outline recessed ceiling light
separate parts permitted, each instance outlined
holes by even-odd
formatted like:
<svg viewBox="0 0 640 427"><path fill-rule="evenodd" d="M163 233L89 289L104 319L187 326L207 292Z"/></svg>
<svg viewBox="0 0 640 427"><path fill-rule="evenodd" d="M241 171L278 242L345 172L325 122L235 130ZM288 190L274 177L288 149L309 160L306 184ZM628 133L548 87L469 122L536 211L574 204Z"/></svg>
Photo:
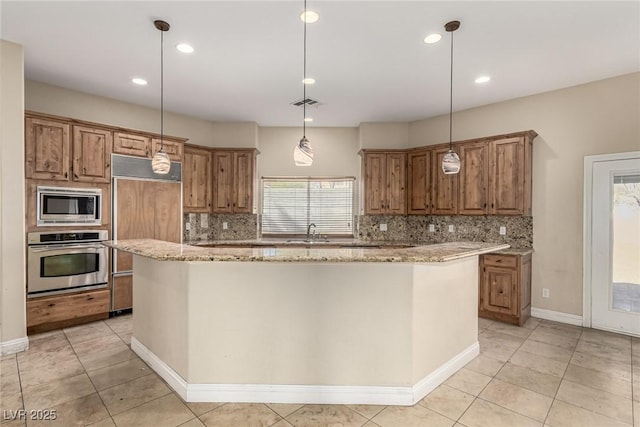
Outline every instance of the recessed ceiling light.
<svg viewBox="0 0 640 427"><path fill-rule="evenodd" d="M304 84L315 84L315 79L313 78L308 78L310 77L303 79L302 82Z"/></svg>
<svg viewBox="0 0 640 427"><path fill-rule="evenodd" d="M475 83L476 83L480 84L488 82L492 79L488 76L481 76L475 79Z"/></svg>
<svg viewBox="0 0 640 427"><path fill-rule="evenodd" d="M307 12L303 12L300 16L300 18L303 22L310 23L314 23L318 21L319 19L319 15L317 12L313 11L305 11Z"/></svg>
<svg viewBox="0 0 640 427"><path fill-rule="evenodd" d="M143 78L139 78L135 77L137 78L132 78L131 80L134 84L139 85L147 85L148 82L144 79Z"/></svg>
<svg viewBox="0 0 640 427"><path fill-rule="evenodd" d="M313 120L313 118L309 117L305 117L304 120L306 122L312 122Z"/></svg>
<svg viewBox="0 0 640 427"><path fill-rule="evenodd" d="M181 43L177 45L176 44L176 49L184 53L192 53L194 52L194 48L190 45L185 43Z"/></svg>
<svg viewBox="0 0 640 427"><path fill-rule="evenodd" d="M424 43L431 44L435 43L441 40L442 39L442 35L437 33L433 33L435 34L431 34L424 38Z"/></svg>

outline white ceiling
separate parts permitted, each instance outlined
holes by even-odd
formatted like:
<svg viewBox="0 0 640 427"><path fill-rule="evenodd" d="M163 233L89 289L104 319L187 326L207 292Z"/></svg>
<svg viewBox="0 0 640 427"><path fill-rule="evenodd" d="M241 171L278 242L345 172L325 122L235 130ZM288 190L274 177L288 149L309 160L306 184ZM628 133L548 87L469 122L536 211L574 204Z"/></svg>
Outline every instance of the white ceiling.
<svg viewBox="0 0 640 427"><path fill-rule="evenodd" d="M318 82L308 87L307 95L324 103L319 109L308 108L308 115L314 118L313 126L352 126L371 121L410 121L448 113L450 37L442 28L448 20L461 20L461 27L455 34L454 111L579 84L640 70L640 2L636 1L507 1L342 1L308 0L308 9L318 11L321 20L308 26L307 74ZM152 25L155 18L169 21L172 30L165 34L165 110L215 121L255 121L262 126L301 126L302 110L289 104L302 98L302 46L303 24L299 18L304 1L66 1L1 1L1 38L24 45L26 78L89 93L156 108L160 101L160 32ZM197 49L191 56L180 53L173 46L185 40ZM442 41L434 45L423 44L423 38L434 31L445 34ZM146 87L134 86L129 79L138 75L150 81ZM480 74L491 75L491 82L482 86L473 82Z"/></svg>

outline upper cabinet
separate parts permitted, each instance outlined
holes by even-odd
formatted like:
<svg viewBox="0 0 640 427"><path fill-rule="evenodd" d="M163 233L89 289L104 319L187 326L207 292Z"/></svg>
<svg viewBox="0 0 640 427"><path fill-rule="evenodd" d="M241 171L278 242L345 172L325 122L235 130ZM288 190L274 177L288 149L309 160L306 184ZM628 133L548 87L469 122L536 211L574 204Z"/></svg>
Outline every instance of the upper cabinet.
<svg viewBox="0 0 640 427"><path fill-rule="evenodd" d="M212 154L213 174L213 199L212 212L217 213L251 213L253 209L254 159L257 151L253 149L214 149Z"/></svg>
<svg viewBox="0 0 640 427"><path fill-rule="evenodd" d="M182 168L183 174L183 202L184 207L183 211L186 213L190 212L194 213L198 212L205 213L211 211L212 166L212 154L210 149L200 147L185 145Z"/></svg>
<svg viewBox="0 0 640 427"><path fill-rule="evenodd" d="M107 130L73 125L73 165L72 169L73 173L72 179L75 181L98 182L106 183L110 182L110 156L112 149L112 132Z"/></svg>
<svg viewBox="0 0 640 427"><path fill-rule="evenodd" d="M459 174L444 174L441 166L443 157L449 150L449 145L432 149L432 183L431 192L432 206L431 213L439 215L454 215L458 213L458 202L457 198L458 192L458 188ZM458 147L454 147L457 153L459 151Z"/></svg>
<svg viewBox="0 0 640 427"><path fill-rule="evenodd" d="M116 132L114 136L113 153L119 154L143 157L151 157L151 137L143 135Z"/></svg>
<svg viewBox="0 0 640 427"><path fill-rule="evenodd" d="M407 154L403 152L368 150L363 150L364 190L364 214L406 214L406 170Z"/></svg>
<svg viewBox="0 0 640 427"><path fill-rule="evenodd" d="M408 185L407 200L407 212L410 214L427 214L431 213L431 172L432 168L431 163L431 150L422 149L408 153L408 174L407 181Z"/></svg>
<svg viewBox="0 0 640 427"><path fill-rule="evenodd" d="M498 139L490 142L490 161L489 170L490 184L488 197L490 202L489 213L496 215L531 215L532 193L532 141L535 135L528 133L523 135Z"/></svg>
<svg viewBox="0 0 640 427"><path fill-rule="evenodd" d="M461 158L460 174L445 175L441 169L442 158L448 150L448 144L410 149L408 174L409 192L407 199L409 214L464 215L531 215L532 179L532 143L537 134L533 131L516 133L455 143L454 148ZM425 173L425 165L431 170Z"/></svg>
<svg viewBox="0 0 640 427"><path fill-rule="evenodd" d="M25 121L25 170L26 178L56 180L65 181L69 179L70 133L71 126L67 123L50 119L26 116Z"/></svg>
<svg viewBox="0 0 640 427"><path fill-rule="evenodd" d="M183 142L165 138L163 138L162 144L160 139L161 138L153 138L151 145L151 157L159 150L161 145L163 146L163 150L169 157L171 161L178 162L183 162L183 154L184 146Z"/></svg>
<svg viewBox="0 0 640 427"><path fill-rule="evenodd" d="M488 204L489 174L489 146L485 141L472 143L460 144L458 151L461 161L461 167L459 175L458 208L458 213L462 215L483 215L487 213Z"/></svg>

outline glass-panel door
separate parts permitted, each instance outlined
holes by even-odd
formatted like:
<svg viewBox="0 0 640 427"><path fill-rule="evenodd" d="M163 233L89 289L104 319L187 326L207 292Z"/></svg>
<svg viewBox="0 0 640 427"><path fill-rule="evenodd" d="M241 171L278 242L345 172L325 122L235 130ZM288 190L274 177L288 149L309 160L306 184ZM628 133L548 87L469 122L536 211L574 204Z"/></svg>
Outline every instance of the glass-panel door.
<svg viewBox="0 0 640 427"><path fill-rule="evenodd" d="M593 164L592 225L592 252L591 264L592 286L592 327L640 336L640 158L597 162Z"/></svg>

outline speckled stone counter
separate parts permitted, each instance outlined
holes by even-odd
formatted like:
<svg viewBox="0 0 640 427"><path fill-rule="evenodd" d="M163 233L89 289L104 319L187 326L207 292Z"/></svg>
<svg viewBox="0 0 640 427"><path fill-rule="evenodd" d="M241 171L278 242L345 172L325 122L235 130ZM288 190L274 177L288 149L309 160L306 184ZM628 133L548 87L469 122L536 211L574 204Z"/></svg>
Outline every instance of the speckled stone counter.
<svg viewBox="0 0 640 427"><path fill-rule="evenodd" d="M319 243L302 247L271 246L261 247L206 247L172 243L150 239L137 239L131 240L107 241L105 245L124 251L158 260L169 261L233 261L256 262L391 262L424 263L444 262L506 249L510 246L504 244L469 242L456 242L410 247L355 247L324 247ZM254 245L256 241L248 241L247 244Z"/></svg>

